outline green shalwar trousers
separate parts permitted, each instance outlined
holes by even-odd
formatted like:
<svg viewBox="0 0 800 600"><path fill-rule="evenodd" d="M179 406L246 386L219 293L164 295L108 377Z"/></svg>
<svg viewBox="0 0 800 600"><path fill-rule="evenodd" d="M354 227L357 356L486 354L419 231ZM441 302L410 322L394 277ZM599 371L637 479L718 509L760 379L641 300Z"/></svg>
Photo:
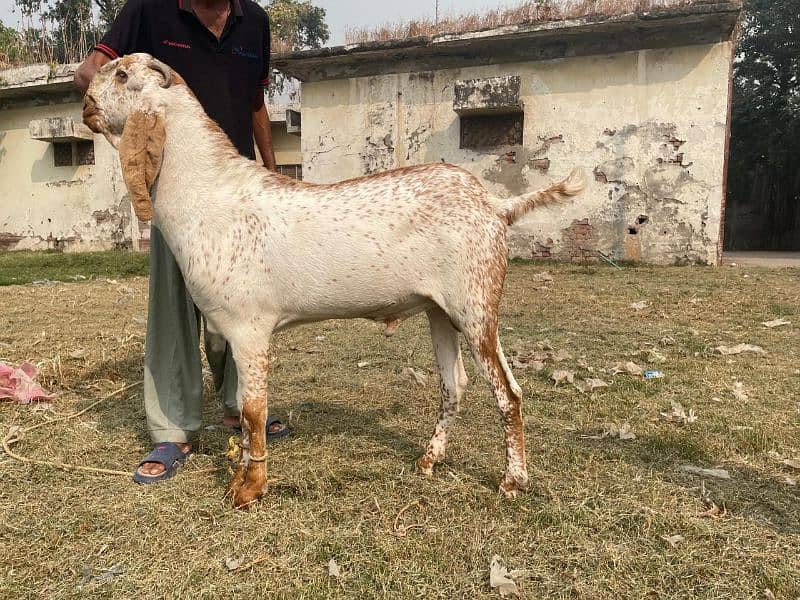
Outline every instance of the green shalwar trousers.
<svg viewBox="0 0 800 600"><path fill-rule="evenodd" d="M144 395L147 426L153 442L190 443L191 434L199 430L202 424L203 375L199 343L201 324L204 332L204 344L217 395L221 397L225 416L240 416L240 408L237 402L237 372L229 345L221 336L210 333L200 312L190 296L175 258L157 227L151 227L149 294L145 352Z"/></svg>

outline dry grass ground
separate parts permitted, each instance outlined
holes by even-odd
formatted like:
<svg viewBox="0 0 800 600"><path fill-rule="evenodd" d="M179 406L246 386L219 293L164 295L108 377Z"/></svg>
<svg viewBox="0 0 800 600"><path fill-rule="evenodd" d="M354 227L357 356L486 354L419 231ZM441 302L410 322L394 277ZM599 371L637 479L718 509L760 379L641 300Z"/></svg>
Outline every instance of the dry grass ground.
<svg viewBox="0 0 800 600"><path fill-rule="evenodd" d="M516 370L523 390L533 493L509 503L495 493L503 458L499 420L486 386L473 378L451 441L448 460L429 481L416 475L413 465L432 427L439 399L434 377L422 388L401 377L402 367L430 368L432 357L424 318L410 321L388 342L377 327L367 322L325 323L278 335L271 388L274 410L289 416L294 436L271 446L270 470L275 480L263 502L250 512L235 512L221 496L229 475L225 453L229 432L215 428L221 413L210 399L197 455L175 481L156 487L138 488L126 478L67 473L0 458L0 598L470 598L495 597L487 582L491 555L500 554L511 569L528 569L520 591L526 598L773 598L800 598L800 492L790 482L799 474L781 460L800 457L800 343L800 271L679 268L657 269L515 264L511 267L503 313L505 347L530 347L543 340L575 357L538 373ZM0 288L0 359L41 362L44 383L61 394L49 410L0 404L0 427L28 426L81 409L104 394L141 378L146 280L133 278L116 284L97 282ZM130 470L148 448L138 389L71 421L34 431L14 448L25 455ZM654 348L666 358L660 381L601 373L619 361L645 363L640 354ZM586 395L569 386L555 387L549 377L553 368L567 368L586 378L590 367L611 386ZM697 413L697 422L680 426L658 417L676 400ZM744 342L761 345L768 355L718 356L712 348ZM629 423L636 440L590 439L609 423ZM728 469L731 480L705 479L678 471L685 464ZM263 559L247 572L228 573L226 558ZM728 509L723 519L702 518L710 501ZM760 323L779 316L795 322L793 326L767 330ZM544 288L532 278L547 268L555 280ZM326 564L333 558L341 568L341 578L330 578ZM734 382L741 381L750 400L734 399ZM653 305L637 312L631 305L644 299ZM683 535L675 547L662 538Z"/></svg>

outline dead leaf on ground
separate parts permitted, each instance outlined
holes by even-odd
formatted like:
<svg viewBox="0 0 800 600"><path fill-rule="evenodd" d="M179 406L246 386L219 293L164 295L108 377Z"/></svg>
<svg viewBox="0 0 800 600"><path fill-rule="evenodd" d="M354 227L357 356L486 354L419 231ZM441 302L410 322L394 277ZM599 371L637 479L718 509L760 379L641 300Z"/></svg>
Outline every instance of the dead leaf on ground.
<svg viewBox="0 0 800 600"><path fill-rule="evenodd" d="M490 584L491 588L497 590L502 597L506 597L510 595L519 595L519 589L516 581L528 576L528 570L518 570L508 571L502 558L495 554L490 561Z"/></svg>
<svg viewBox="0 0 800 600"><path fill-rule="evenodd" d="M648 362L652 364L664 364L668 362L668 360L666 356L660 352L654 349L650 349L642 352L642 358Z"/></svg>
<svg viewBox="0 0 800 600"><path fill-rule="evenodd" d="M701 476L706 476L719 479L730 480L731 478L730 473L724 469L709 469L691 465L681 465L678 470L686 473Z"/></svg>
<svg viewBox="0 0 800 600"><path fill-rule="evenodd" d="M522 370L532 370L537 373L542 372L545 368L544 362L535 360L529 361L522 357L510 357L509 360L510 365L514 368Z"/></svg>
<svg viewBox="0 0 800 600"><path fill-rule="evenodd" d="M685 541L685 537L681 535L674 535L670 536L661 536L662 541L663 540L673 548L677 548L679 545Z"/></svg>
<svg viewBox="0 0 800 600"><path fill-rule="evenodd" d="M611 424L607 425L603 433L603 437L609 437L618 439L622 441L636 440L636 436L632 431L630 426L627 422L621 425Z"/></svg>
<svg viewBox="0 0 800 600"><path fill-rule="evenodd" d="M113 580L113 579L122 575L128 570L123 564L119 564L115 565L109 569L104 570L101 574L93 578L96 583L100 585L107 583Z"/></svg>
<svg viewBox="0 0 800 600"><path fill-rule="evenodd" d="M535 274L531 277L531 281L535 284L539 285L533 285L534 289L541 289L542 287L546 287L554 282L553 276L548 272L543 272Z"/></svg>
<svg viewBox="0 0 800 600"><path fill-rule="evenodd" d="M738 355L746 353L752 353L763 356L767 354L765 350L759 346L748 344L738 344L738 345L729 347L721 345L714 349L715 351L720 354L725 356Z"/></svg>
<svg viewBox="0 0 800 600"><path fill-rule="evenodd" d="M734 397L737 401L743 402L747 402L749 399L749 397L745 390L743 382L736 381L732 389L732 393Z"/></svg>
<svg viewBox="0 0 800 600"><path fill-rule="evenodd" d="M370 366L371 363L367 361L362 361L356 364L359 369L364 368L368 366Z"/></svg>
<svg viewBox="0 0 800 600"><path fill-rule="evenodd" d="M328 573L330 577L337 578L341 578L341 571L339 566L332 557L328 563Z"/></svg>
<svg viewBox="0 0 800 600"><path fill-rule="evenodd" d="M575 373L570 371L562 370L558 370L553 372L552 376L552 380L554 381L556 386L564 382L574 384L575 377Z"/></svg>
<svg viewBox="0 0 800 600"><path fill-rule="evenodd" d="M228 571L233 571L240 568L244 563L244 557L238 558L227 558L223 561Z"/></svg>
<svg viewBox="0 0 800 600"><path fill-rule="evenodd" d="M402 369L401 375L406 379L411 382L423 388L427 383L427 375L423 372L418 370L411 367L406 367Z"/></svg>
<svg viewBox="0 0 800 600"><path fill-rule="evenodd" d="M626 362L617 362L612 371L612 375L627 374L641 376L644 372L644 368L631 361Z"/></svg>
<svg viewBox="0 0 800 600"><path fill-rule="evenodd" d="M571 359L574 357L567 351L562 349L555 353L551 354L552 360L557 363L566 361Z"/></svg>
<svg viewBox="0 0 800 600"><path fill-rule="evenodd" d="M668 423L673 423L681 425L691 424L697 421L698 417L692 408L686 411L681 403L673 401L670 411L660 413L660 416L664 418Z"/></svg>
<svg viewBox="0 0 800 600"><path fill-rule="evenodd" d="M724 518L727 514L727 510L725 506L720 507L714 503L710 503L712 504L708 510L698 514L697 516L701 518L719 519Z"/></svg>
<svg viewBox="0 0 800 600"><path fill-rule="evenodd" d="M761 323L764 327L772 329L791 325L791 321L781 318L779 318L774 320Z"/></svg>
<svg viewBox="0 0 800 600"><path fill-rule="evenodd" d="M594 378L589 378L584 381L580 381L575 384L576 388L583 393L590 393L597 389L606 388L610 385L604 381L600 379Z"/></svg>

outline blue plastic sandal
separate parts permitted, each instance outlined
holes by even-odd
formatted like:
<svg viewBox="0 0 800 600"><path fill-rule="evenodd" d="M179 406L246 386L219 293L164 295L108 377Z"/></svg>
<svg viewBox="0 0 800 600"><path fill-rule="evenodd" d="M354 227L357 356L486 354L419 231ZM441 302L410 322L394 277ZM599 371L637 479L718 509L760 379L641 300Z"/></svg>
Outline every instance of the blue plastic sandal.
<svg viewBox="0 0 800 600"><path fill-rule="evenodd" d="M144 485L153 484L173 478L181 467L190 457L194 451L183 452L177 443L166 442L168 443L160 443L140 462L135 471L133 477L134 482ZM162 473L154 476L144 475L138 471L145 463L156 463L164 465L166 470Z"/></svg>
<svg viewBox="0 0 800 600"><path fill-rule="evenodd" d="M282 421L280 418L274 417L268 417L266 425L267 437L270 440L275 440L283 438L289 435L291 431ZM269 432L270 429L276 422L284 426L276 432ZM242 428L239 426L234 427L234 431L240 435L242 432Z"/></svg>

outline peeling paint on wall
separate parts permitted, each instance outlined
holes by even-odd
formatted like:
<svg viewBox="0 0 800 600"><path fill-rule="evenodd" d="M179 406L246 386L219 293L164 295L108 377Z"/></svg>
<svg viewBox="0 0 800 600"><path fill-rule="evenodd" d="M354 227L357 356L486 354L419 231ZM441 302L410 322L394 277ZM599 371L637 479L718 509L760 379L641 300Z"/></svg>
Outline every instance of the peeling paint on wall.
<svg viewBox="0 0 800 600"><path fill-rule="evenodd" d="M589 189L572 204L535 211L518 222L508 233L512 256L548 258L597 259L599 251L618 260L637 260L659 264L716 262L721 214L729 64L732 44L724 43L537 61L316 81L303 84L304 121L303 162L313 167L308 180L327 183L408 164L443 161L459 165L480 177L495 196L506 197L537 190L580 166L590 175ZM453 110L456 81L483 80L510 75L520 77L519 99L525 110L523 144L481 149L460 149L460 116ZM318 146L319 135L337 142Z"/></svg>

